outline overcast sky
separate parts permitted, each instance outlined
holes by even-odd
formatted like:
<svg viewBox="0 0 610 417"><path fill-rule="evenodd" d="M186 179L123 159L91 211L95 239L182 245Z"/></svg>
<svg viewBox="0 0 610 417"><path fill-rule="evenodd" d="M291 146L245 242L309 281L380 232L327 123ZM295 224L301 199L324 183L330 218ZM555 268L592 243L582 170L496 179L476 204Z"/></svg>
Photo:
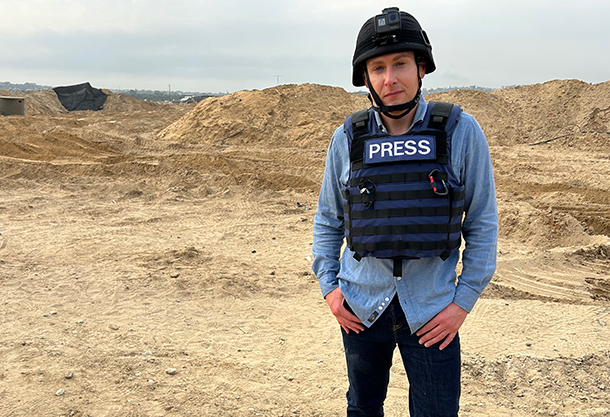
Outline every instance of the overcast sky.
<svg viewBox="0 0 610 417"><path fill-rule="evenodd" d="M421 0L381 2L368 0L0 0L0 80L15 83L31 82L53 86L75 84L88 81L97 88L171 90L210 92L232 92L245 89L262 89L284 83L316 83L342 87L349 91L357 90L351 83L351 61L357 34L364 21L390 5L415 15L431 40L437 71L423 79L427 88L476 85L495 88L517 84L534 84L556 79L578 79L592 83L610 80L610 2L606 0L519 0L505 1L483 0Z"/></svg>

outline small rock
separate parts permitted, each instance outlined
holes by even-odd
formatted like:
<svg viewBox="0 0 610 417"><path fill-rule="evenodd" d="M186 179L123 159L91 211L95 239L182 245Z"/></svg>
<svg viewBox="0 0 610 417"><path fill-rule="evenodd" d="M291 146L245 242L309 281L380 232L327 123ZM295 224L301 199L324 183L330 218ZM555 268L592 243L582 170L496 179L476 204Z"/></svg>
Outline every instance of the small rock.
<svg viewBox="0 0 610 417"><path fill-rule="evenodd" d="M174 279L179 277L181 275L178 273L172 273L174 274L170 274L170 278L174 278Z"/></svg>
<svg viewBox="0 0 610 417"><path fill-rule="evenodd" d="M116 324L113 324L109 325L109 328L113 330L119 330L119 326L115 325Z"/></svg>
<svg viewBox="0 0 610 417"><path fill-rule="evenodd" d="M56 311L52 311L48 314L52 315L56 315L58 313Z"/></svg>
<svg viewBox="0 0 610 417"><path fill-rule="evenodd" d="M61 396L65 394L65 390L63 388L59 389L58 391L56 391L55 395L57 396Z"/></svg>
<svg viewBox="0 0 610 417"><path fill-rule="evenodd" d="M176 368L168 368L165 372L169 375L175 375L177 372Z"/></svg>
<svg viewBox="0 0 610 417"><path fill-rule="evenodd" d="M67 379L69 379L73 378L74 374L73 376L73 372L70 371L66 373L64 377Z"/></svg>

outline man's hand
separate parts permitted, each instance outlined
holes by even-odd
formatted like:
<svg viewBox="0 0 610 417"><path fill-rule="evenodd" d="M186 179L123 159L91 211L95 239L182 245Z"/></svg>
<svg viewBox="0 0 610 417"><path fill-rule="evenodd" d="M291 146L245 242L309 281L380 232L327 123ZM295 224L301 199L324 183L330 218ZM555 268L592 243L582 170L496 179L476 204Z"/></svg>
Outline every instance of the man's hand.
<svg viewBox="0 0 610 417"><path fill-rule="evenodd" d="M336 289L327 294L325 298L329 306L332 313L336 318L341 327L348 333L351 330L357 333L364 330L364 326L357 316L353 314L345 308L344 303L345 299L339 287Z"/></svg>
<svg viewBox="0 0 610 417"><path fill-rule="evenodd" d="M454 303L451 303L424 326L415 334L421 337L418 342L426 347L429 347L445 339L438 349L442 350L449 345L456 335L466 318L468 312Z"/></svg>

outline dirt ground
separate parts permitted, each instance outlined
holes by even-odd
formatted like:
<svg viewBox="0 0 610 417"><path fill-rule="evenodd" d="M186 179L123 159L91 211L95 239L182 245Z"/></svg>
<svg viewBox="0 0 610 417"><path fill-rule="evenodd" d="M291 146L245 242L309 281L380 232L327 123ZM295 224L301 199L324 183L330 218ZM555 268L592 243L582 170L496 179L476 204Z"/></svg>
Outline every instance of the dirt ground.
<svg viewBox="0 0 610 417"><path fill-rule="evenodd" d="M112 93L102 112L65 112L52 91L26 93L26 116L0 116L0 416L343 416L347 383L339 328L322 298L311 268L312 223L330 135L349 113L367 106L367 100L334 87L307 84L281 86L261 91L244 91L186 106L147 103ZM486 92L456 91L426 98L456 102L475 115L488 136L496 175L501 228L497 273L462 327L463 365L462 416L610 416L610 137L610 82L592 85L574 79ZM387 416L408 415L408 383L397 354L386 405Z"/></svg>

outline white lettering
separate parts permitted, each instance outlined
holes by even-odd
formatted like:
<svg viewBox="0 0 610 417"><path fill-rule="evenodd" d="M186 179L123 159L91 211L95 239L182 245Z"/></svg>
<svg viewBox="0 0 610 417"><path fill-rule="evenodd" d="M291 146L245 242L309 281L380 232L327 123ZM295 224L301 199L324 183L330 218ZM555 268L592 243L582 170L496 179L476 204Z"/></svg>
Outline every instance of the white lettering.
<svg viewBox="0 0 610 417"><path fill-rule="evenodd" d="M400 156L404 155L403 148L404 142L399 141L395 141L397 142L394 142L394 156Z"/></svg>
<svg viewBox="0 0 610 417"><path fill-rule="evenodd" d="M420 142L419 140L418 146L422 149L418 152L422 155L426 155L430 153L431 152L430 143L428 140L421 140Z"/></svg>
<svg viewBox="0 0 610 417"><path fill-rule="evenodd" d="M408 155L413 155L418 152L417 151L416 145L415 141L411 140L407 140L409 141L405 141L405 154Z"/></svg>
<svg viewBox="0 0 610 417"><path fill-rule="evenodd" d="M383 158L384 157L386 152L388 153L388 156L392 157L392 143L387 142L383 142L385 143L382 143L381 157Z"/></svg>
<svg viewBox="0 0 610 417"><path fill-rule="evenodd" d="M369 159L372 159L374 154L378 153L379 152L381 148L379 144L371 144L369 147Z"/></svg>

